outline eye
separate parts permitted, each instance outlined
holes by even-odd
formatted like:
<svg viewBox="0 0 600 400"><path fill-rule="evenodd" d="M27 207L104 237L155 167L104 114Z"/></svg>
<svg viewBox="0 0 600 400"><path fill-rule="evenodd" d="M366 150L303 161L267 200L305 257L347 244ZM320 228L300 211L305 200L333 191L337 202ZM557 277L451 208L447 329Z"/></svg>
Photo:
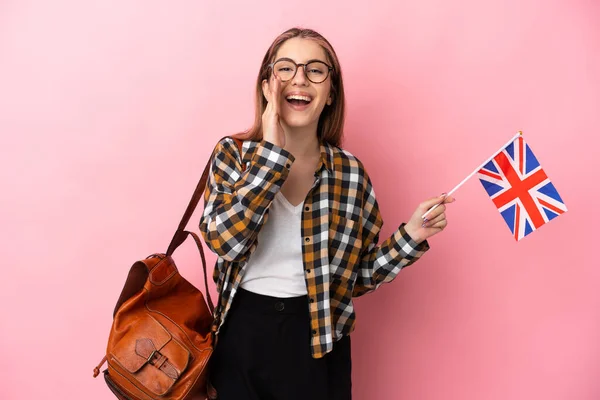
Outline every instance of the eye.
<svg viewBox="0 0 600 400"><path fill-rule="evenodd" d="M319 69L314 68L309 70L309 73L319 75L324 73L323 71Z"/></svg>

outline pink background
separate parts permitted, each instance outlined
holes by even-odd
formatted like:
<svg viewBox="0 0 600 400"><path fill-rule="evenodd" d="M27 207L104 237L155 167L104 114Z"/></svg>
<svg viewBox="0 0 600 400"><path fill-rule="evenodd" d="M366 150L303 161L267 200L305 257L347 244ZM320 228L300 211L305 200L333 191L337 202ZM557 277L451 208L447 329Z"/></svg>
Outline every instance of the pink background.
<svg viewBox="0 0 600 400"><path fill-rule="evenodd" d="M571 210L517 244L476 178L456 192L457 202L449 208L449 229L431 240L432 251L391 284L357 301L358 327L353 335L354 399L484 400L527 399L600 399L600 264L597 257L599 137L600 122L600 2L592 0L394 1L281 2L207 1L52 1L5 0L0 3L1 244L4 250L0 316L0 364L3 399L112 399L102 379L92 379L92 369L103 356L114 306L132 262L166 248L217 138L249 127L253 116L253 86L259 63L272 39L287 28L298 24L320 30L335 46L343 67L348 105L345 147L364 162L375 185L388 236L421 200L450 189L520 129ZM200 287L199 257L188 242L175 255L184 276ZM189 226L197 230L199 212Z"/></svg>

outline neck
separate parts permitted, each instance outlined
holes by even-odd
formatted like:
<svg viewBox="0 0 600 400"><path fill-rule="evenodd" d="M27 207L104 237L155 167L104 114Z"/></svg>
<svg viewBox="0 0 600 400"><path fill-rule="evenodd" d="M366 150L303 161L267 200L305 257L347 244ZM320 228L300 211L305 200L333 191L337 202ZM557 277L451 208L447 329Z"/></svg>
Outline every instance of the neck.
<svg viewBox="0 0 600 400"><path fill-rule="evenodd" d="M291 153L297 158L305 158L314 157L320 155L320 145L316 130L316 126L293 128L288 127L284 125L284 131L286 140L285 149Z"/></svg>

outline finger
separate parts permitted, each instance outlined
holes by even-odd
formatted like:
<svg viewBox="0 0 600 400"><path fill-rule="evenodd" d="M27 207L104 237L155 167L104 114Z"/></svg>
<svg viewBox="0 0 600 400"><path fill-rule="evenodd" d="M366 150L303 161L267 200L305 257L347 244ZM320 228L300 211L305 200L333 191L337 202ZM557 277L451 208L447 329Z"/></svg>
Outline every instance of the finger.
<svg viewBox="0 0 600 400"><path fill-rule="evenodd" d="M426 226L429 228L438 229L444 229L448 224L447 220L445 219L442 220L430 226Z"/></svg>
<svg viewBox="0 0 600 400"><path fill-rule="evenodd" d="M262 81L263 87L263 93L267 101L267 103L270 103L271 101L271 78L272 80L271 74L270 76ZM266 90L264 90L264 86L266 83Z"/></svg>
<svg viewBox="0 0 600 400"><path fill-rule="evenodd" d="M428 210L438 205L439 204L443 203L446 197L445 193L440 196L431 198L424 201L420 204L420 208L426 210Z"/></svg>
<svg viewBox="0 0 600 400"><path fill-rule="evenodd" d="M273 87L271 95L273 100L274 110L277 115L279 115L280 111L280 96L281 82L279 78L273 74Z"/></svg>
<svg viewBox="0 0 600 400"><path fill-rule="evenodd" d="M266 123L270 117L271 115L272 106L272 102L269 100L266 106L262 116L263 120L263 123Z"/></svg>
<svg viewBox="0 0 600 400"><path fill-rule="evenodd" d="M431 219L426 218L424 219L423 220L421 227L430 227L446 218L445 213L443 213Z"/></svg>
<svg viewBox="0 0 600 400"><path fill-rule="evenodd" d="M447 207L443 204L438 204L437 206L427 213L427 214L423 220L425 221L429 221L433 220L445 212L446 208Z"/></svg>
<svg viewBox="0 0 600 400"><path fill-rule="evenodd" d="M434 218L424 220L423 225L425 227L429 227L434 225L441 221L442 221L447 218L446 217L445 213L441 213L441 214L437 216Z"/></svg>

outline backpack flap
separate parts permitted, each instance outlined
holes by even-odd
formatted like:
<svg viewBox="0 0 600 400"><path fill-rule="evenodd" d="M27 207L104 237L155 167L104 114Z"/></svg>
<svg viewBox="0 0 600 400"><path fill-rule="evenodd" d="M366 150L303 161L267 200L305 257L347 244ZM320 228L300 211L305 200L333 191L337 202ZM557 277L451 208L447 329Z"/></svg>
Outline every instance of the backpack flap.
<svg viewBox="0 0 600 400"><path fill-rule="evenodd" d="M132 375L146 390L157 395L162 395L166 394L187 368L191 354L183 345L176 341L163 325L149 315L145 314L140 317L113 349L111 358Z"/></svg>

